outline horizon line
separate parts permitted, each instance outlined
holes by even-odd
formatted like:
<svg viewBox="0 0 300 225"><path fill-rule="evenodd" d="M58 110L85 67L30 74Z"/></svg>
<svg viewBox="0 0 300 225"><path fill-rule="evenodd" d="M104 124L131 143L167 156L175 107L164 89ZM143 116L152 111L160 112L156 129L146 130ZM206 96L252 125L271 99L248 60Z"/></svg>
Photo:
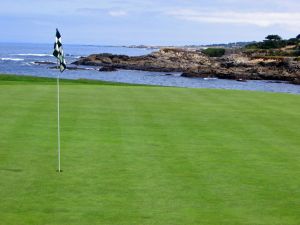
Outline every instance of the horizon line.
<svg viewBox="0 0 300 225"><path fill-rule="evenodd" d="M126 47L137 46L156 47L175 47L194 46L200 46L219 45L226 45L238 43L244 43L257 42L257 40L253 40L251 41L242 41L217 43L201 44L197 44L193 43L189 44L181 44L171 45L173 44L168 45L164 45L146 44L117 44L119 45L111 44L90 44L72 43L63 43L63 45L72 45L91 46L110 47ZM7 41L0 41L0 44L43 44L52 45L54 42L53 40L53 43L51 42L48 43L44 42L23 42L11 41L13 42Z"/></svg>

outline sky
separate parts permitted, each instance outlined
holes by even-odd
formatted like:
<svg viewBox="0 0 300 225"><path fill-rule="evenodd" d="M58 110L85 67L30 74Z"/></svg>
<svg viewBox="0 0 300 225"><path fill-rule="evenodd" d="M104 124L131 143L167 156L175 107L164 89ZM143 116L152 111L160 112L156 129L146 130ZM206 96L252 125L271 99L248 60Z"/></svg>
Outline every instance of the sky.
<svg viewBox="0 0 300 225"><path fill-rule="evenodd" d="M55 28L59 28L63 38L63 43L76 44L121 45L137 45L141 44L152 45L181 45L223 43L242 41L262 40L269 34L278 34L285 38L290 38L300 34L300 0L294 0L9 0L0 0L0 42L48 43L52 43L55 32Z"/></svg>

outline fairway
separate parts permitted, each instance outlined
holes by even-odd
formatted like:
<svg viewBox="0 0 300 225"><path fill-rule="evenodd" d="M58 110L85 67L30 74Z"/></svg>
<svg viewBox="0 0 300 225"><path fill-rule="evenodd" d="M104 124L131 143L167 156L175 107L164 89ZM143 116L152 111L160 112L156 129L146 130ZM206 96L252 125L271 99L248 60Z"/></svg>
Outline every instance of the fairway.
<svg viewBox="0 0 300 225"><path fill-rule="evenodd" d="M0 225L189 225L300 225L300 95L282 94L241 91L175 88L121 85L82 81L61 81L61 128L62 174L57 173L57 157L56 86L55 80L27 78L13 79L5 77L0 82Z"/></svg>

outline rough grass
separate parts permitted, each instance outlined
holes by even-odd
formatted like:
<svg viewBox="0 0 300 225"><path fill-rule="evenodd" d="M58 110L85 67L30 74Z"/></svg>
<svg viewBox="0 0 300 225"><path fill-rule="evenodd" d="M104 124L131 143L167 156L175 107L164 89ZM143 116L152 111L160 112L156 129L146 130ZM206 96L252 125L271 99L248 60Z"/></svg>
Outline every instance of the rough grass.
<svg viewBox="0 0 300 225"><path fill-rule="evenodd" d="M71 86L62 81L61 94L62 157L62 168L64 172L60 174L56 172L56 92L55 81L20 80L16 76L13 81L0 76L0 182L0 225L7 225L89 225L93 224L118 225L191 225L195 224L250 225L300 225L300 96L296 95L237 91L174 88L108 85L73 82Z"/></svg>

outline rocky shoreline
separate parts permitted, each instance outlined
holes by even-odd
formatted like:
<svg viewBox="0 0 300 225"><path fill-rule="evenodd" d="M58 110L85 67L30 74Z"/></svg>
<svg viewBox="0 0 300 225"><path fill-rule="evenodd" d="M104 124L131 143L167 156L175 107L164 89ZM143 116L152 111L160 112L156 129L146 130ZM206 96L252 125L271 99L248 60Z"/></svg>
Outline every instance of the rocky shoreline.
<svg viewBox="0 0 300 225"><path fill-rule="evenodd" d="M113 71L117 69L136 70L162 72L180 72L185 77L194 77L209 78L213 77L223 79L231 79L240 81L253 80L266 80L287 81L294 84L300 84L300 62L293 58L289 57L268 57L250 55L241 51L237 53L226 54L225 56L216 58L210 57L197 50L189 50L174 48L165 48L147 55L130 57L125 55L101 54L94 54L87 57L80 58L79 60L72 63L76 65L97 66L101 67L99 71Z"/></svg>

